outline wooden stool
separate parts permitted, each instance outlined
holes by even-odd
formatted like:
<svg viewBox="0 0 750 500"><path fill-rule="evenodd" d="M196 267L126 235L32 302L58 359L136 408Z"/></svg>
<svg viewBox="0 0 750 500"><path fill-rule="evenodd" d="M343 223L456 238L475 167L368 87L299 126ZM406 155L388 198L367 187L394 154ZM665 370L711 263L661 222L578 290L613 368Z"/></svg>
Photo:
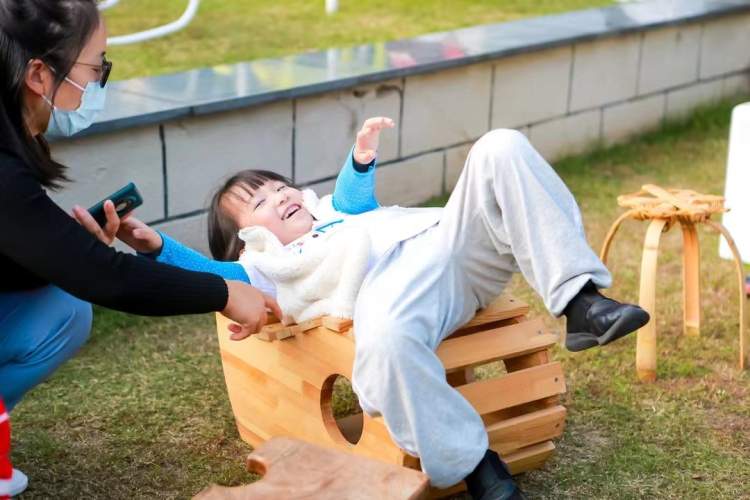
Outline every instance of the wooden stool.
<svg viewBox="0 0 750 500"><path fill-rule="evenodd" d="M739 368L744 369L746 365L746 342L744 330L745 314L745 299L743 291L743 266L736 246L730 234L723 225L710 219L713 214L725 212L723 197L700 194L690 190L674 189L667 190L654 185L644 185L641 192L618 196L618 205L629 209L614 222L605 239L600 256L605 265L612 240L622 222L628 218L651 221L646 234L642 259L640 285L640 306L650 313L652 320L637 333L636 369L640 380L650 382L656 380L656 269L660 237L663 232L667 232L676 221L681 225L683 236L683 307L684 331L686 335L698 336L700 332L699 246L696 225L702 223L719 232L726 240L734 255L739 283Z"/></svg>
<svg viewBox="0 0 750 500"><path fill-rule="evenodd" d="M250 454L247 460L247 470L264 476L260 481L244 486L234 487L210 486L195 496L192 500L294 500L298 499L315 500L344 499L373 500L392 499L415 500L427 498L429 491L429 480L425 474L414 470L330 449L326 449L291 438L277 437L266 442Z"/></svg>
<svg viewBox="0 0 750 500"><path fill-rule="evenodd" d="M334 382L341 376L351 379L354 356L354 338L351 321L326 317L285 328L281 323L267 325L261 334L242 341L231 341L227 332L227 319L217 314L217 326L222 360L229 397L241 437L255 448L275 436L289 436L320 445L398 465L419 469L419 460L405 453L392 442L382 417L373 418L361 413L335 419L331 407ZM437 352L446 369L448 381L473 405L484 420L492 448L501 454L514 474L541 466L555 448L551 440L562 434L566 411L559 403L559 395L565 392L565 381L560 363L550 361L548 349L557 342L557 335L548 332L540 319L527 319L528 306L510 297L503 297L484 310L440 345ZM474 381L473 367L502 359L507 373L492 379ZM436 493L446 494L463 489L463 485ZM265 339L284 339L268 343Z"/></svg>

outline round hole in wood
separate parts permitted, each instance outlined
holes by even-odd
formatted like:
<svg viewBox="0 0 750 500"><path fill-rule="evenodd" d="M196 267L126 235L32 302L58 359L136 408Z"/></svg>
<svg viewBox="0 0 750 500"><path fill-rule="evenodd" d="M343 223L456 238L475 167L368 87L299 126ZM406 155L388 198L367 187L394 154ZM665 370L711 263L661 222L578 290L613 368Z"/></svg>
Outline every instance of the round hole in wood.
<svg viewBox="0 0 750 500"><path fill-rule="evenodd" d="M344 376L337 374L332 374L325 380L321 393L321 408L322 416L326 429L333 440L340 444L347 444L354 445L358 443L362 436L364 420L363 414L356 395L352 390L350 381Z"/></svg>

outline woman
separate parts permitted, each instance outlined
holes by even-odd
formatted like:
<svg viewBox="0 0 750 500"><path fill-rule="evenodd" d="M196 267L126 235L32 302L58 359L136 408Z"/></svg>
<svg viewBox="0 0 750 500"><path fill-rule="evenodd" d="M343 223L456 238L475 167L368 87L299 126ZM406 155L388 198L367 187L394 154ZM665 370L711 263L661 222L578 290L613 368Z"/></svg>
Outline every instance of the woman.
<svg viewBox="0 0 750 500"><path fill-rule="evenodd" d="M94 0L0 0L0 394L10 411L27 391L50 375L63 362L74 355L90 334L92 312L90 303L140 315L175 315L220 311L234 321L232 339L240 339L259 330L266 323L266 307L278 313L277 303L249 285L210 274L183 270L148 259L118 252L107 245L114 239L119 222L111 202L104 204L109 223L100 229L86 211L77 207L74 211L77 222L57 206L46 194L44 188L58 189L67 179L64 166L52 159L43 134L70 135L90 125L96 112L102 107L111 64L105 58L106 30Z"/></svg>

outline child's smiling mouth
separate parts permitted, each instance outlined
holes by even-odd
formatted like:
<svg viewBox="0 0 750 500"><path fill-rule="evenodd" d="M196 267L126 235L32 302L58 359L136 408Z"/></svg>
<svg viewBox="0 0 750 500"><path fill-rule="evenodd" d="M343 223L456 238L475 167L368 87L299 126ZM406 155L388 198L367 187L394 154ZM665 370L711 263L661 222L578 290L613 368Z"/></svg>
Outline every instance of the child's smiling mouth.
<svg viewBox="0 0 750 500"><path fill-rule="evenodd" d="M285 211L282 217L282 220L286 220L290 218L296 214L301 208L301 205L297 204L291 204Z"/></svg>

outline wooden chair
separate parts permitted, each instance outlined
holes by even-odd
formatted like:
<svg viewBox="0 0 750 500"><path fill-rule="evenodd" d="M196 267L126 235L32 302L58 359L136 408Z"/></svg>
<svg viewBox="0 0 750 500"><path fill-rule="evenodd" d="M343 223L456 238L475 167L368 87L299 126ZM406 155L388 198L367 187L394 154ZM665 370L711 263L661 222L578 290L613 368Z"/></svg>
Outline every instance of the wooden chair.
<svg viewBox="0 0 750 500"><path fill-rule="evenodd" d="M288 436L326 447L337 449L399 465L419 469L419 460L407 454L392 442L382 417L372 418L361 413L337 419L332 413L333 383L341 376L351 379L354 356L354 338L351 321L326 317L287 327L277 323L267 325L261 333L243 341L231 341L227 332L227 319L217 314L217 327L224 373L230 400L241 437L255 448L275 436ZM440 345L437 352L445 367L448 381L474 406L485 422L491 445L505 460L514 474L540 467L555 449L551 440L563 433L566 410L559 402L559 397L566 389L561 364L550 360L549 348L557 342L557 335L547 331L541 320L526 318L528 306L511 297L501 297ZM475 366L502 360L506 373L491 379L475 380L473 375ZM441 495L463 490L463 484L434 494Z"/></svg>

